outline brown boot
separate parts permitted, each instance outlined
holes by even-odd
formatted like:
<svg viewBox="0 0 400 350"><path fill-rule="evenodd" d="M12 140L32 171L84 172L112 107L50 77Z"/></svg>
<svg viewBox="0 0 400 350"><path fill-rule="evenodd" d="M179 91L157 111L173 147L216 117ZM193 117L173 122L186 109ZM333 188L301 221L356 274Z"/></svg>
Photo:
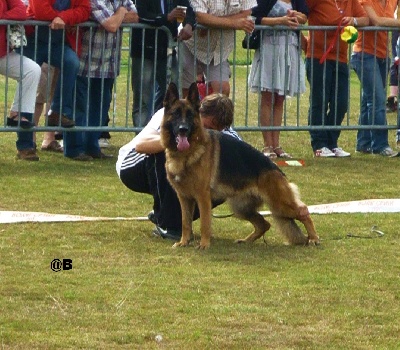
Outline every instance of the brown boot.
<svg viewBox="0 0 400 350"><path fill-rule="evenodd" d="M36 151L35 149L25 149L23 150L18 150L17 153L17 159L25 160L30 161L39 161L39 157L37 156Z"/></svg>
<svg viewBox="0 0 400 350"><path fill-rule="evenodd" d="M60 118L61 120L61 127L68 128L74 127L75 125L74 121L63 115L60 117L59 113L54 112L50 112L52 113L47 117L47 125L50 126L56 126L54 127L60 126Z"/></svg>

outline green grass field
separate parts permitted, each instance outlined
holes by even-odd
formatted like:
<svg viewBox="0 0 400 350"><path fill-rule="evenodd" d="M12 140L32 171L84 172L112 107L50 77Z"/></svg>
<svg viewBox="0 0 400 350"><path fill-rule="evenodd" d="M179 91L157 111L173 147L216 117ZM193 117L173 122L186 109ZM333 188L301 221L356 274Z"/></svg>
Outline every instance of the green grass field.
<svg viewBox="0 0 400 350"><path fill-rule="evenodd" d="M172 249L172 242L151 236L153 225L147 221L0 224L0 349L324 349L399 349L400 280L399 235L400 214L333 214L312 216L322 241L318 247L288 247L272 227L264 239L251 244L235 245L233 241L250 233L250 225L234 218L213 218L214 235L209 251L199 251L193 248ZM15 133L1 132L0 140L0 210L40 212L91 216L128 217L146 216L153 206L150 196L130 192L122 184L115 173L115 160L75 162L58 155L39 151L40 161L33 163L15 160ZM303 199L308 205L367 199L397 198L399 189L400 158L388 159L378 156L363 156L353 153L350 159L313 159L307 132L288 131L282 133L282 144L287 151L305 160L306 167L284 167L287 177L299 186ZM132 132L114 133L111 140L113 146L107 152L117 155L120 147L132 138ZM54 272L49 267L54 258L73 260L73 270ZM342 148L354 152L356 131L344 131L340 139ZM241 73L238 81L237 112L241 116L245 74ZM243 139L261 148L261 135L257 132L242 132ZM351 124L356 121L356 92L352 95ZM382 237L370 236L370 228L375 225L386 234ZM229 213L229 209L224 205L215 209L216 214ZM302 109L307 110L307 96L302 96ZM200 235L197 221L194 228L197 241ZM348 233L370 238L347 238ZM390 142L394 146L394 131L390 130ZM352 79L353 91L357 91L357 81ZM393 125L395 116L389 115Z"/></svg>

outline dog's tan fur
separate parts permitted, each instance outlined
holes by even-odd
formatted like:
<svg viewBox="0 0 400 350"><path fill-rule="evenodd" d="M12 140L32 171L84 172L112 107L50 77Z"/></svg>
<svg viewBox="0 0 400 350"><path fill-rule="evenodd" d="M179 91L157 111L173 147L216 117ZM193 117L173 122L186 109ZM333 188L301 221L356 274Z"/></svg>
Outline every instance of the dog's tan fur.
<svg viewBox="0 0 400 350"><path fill-rule="evenodd" d="M225 180L221 181L222 169L219 168L221 151L220 137L218 133L205 130L202 124L199 114L199 97L197 87L194 83L190 88L187 99L179 99L178 89L174 84L170 84L164 102L165 112L161 128L161 141L166 150L166 168L168 180L176 191L179 199L182 211L182 238L175 246L188 246L192 230L193 213L197 202L200 213L201 238L199 249L205 249L210 246L212 209L212 200L227 200L236 216L252 223L254 227L253 233L236 242L251 242L261 237L272 226L257 212L264 202L268 205L280 231L286 238L290 244L296 244L319 243L319 239L306 205L300 201L296 185L289 183L284 175L275 165L268 163L257 177L243 179L245 185L239 187ZM178 151L176 139L179 134L186 135L190 145L188 149ZM308 237L304 236L294 219L301 221L307 230Z"/></svg>

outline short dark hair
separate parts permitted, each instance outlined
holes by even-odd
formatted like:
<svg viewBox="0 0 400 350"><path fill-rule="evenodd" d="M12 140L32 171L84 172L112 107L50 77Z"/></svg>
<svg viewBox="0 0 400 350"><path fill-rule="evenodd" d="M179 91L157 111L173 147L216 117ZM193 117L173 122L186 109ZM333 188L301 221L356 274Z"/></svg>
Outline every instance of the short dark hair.
<svg viewBox="0 0 400 350"><path fill-rule="evenodd" d="M218 130L222 130L228 128L232 125L233 121L234 109L234 105L231 99L225 95L218 93L214 93L207 96L201 101L200 110L199 110L202 115L212 117L214 125L216 126Z"/></svg>

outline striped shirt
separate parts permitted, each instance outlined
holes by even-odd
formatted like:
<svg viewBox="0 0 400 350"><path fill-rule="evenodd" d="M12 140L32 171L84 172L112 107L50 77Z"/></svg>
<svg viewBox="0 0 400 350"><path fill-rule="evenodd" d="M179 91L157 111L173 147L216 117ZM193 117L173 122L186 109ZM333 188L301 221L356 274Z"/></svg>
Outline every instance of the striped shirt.
<svg viewBox="0 0 400 350"><path fill-rule="evenodd" d="M90 27L85 30L82 41L82 51L80 57L80 62L79 75L92 78L116 78L119 74L121 54L122 38L122 28L115 33L108 32L101 26L96 27ZM137 12L135 6L131 0L115 0L111 1L103 0L91 0L91 19L101 24L115 13L119 7L123 6L129 11L133 11Z"/></svg>
<svg viewBox="0 0 400 350"><path fill-rule="evenodd" d="M234 47L234 29L210 29L209 34L203 36L197 30L191 39L183 42L197 59L205 64L209 64L214 58L214 65L217 65L227 60ZM242 11L249 10L258 5L256 0L190 0L194 12L205 13L220 17L237 14Z"/></svg>

